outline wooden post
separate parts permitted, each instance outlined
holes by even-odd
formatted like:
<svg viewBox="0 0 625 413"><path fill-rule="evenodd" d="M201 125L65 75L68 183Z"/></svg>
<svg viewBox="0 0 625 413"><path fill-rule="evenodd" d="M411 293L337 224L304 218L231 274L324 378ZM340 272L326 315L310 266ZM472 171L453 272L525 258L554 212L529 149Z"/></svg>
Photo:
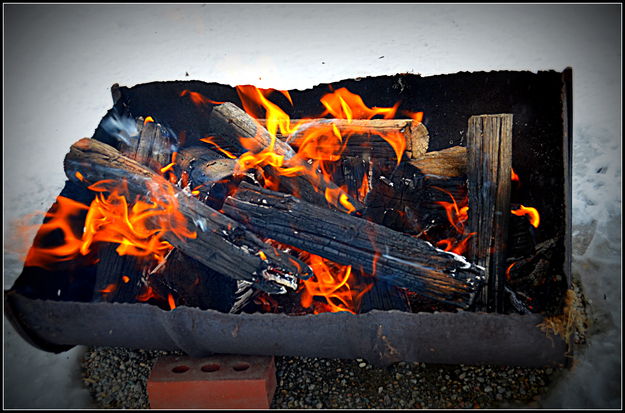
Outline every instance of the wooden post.
<svg viewBox="0 0 625 413"><path fill-rule="evenodd" d="M469 261L484 267L487 279L476 302L482 310L503 312L503 285L505 274L505 260L510 204L512 136L512 114L476 115L469 118L467 137L468 160L467 171L469 199L469 213L468 224L469 232L477 232L476 236L472 237L468 255Z"/></svg>

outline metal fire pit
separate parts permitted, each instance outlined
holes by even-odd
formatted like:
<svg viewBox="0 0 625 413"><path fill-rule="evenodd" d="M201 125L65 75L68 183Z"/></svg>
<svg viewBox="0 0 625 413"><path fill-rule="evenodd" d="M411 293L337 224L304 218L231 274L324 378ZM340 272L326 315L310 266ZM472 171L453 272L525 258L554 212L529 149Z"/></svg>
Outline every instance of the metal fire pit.
<svg viewBox="0 0 625 413"><path fill-rule="evenodd" d="M514 315L468 312L446 313L412 313L374 310L364 314L334 313L300 316L277 314L230 314L180 306L169 312L148 304L92 302L88 271L81 276L56 273L60 281L45 274L21 275L11 289L5 292L5 315L24 339L44 351L63 352L75 345L116 346L147 349L180 350L197 357L218 353L299 356L333 358L364 358L378 366L404 360L429 363L514 365L533 367L566 364L567 347L562 337L545 334L538 326L544 319L540 314ZM514 114L513 149L514 168L524 176L525 198L540 210L544 223L539 237L556 239L558 248L553 260L554 272L563 276L565 290L570 281L571 234L571 69L562 72L483 72L427 77L400 75L347 80L334 83L333 88L345 87L379 106L391 106L400 99L405 110L425 112L424 122L430 131L430 151L464 144L467 118L473 114L510 113ZM115 106L127 108L135 116L152 116L178 133L183 131L191 142L207 135L207 113L179 95L185 89L198 92L214 100L240 102L233 87L197 82L158 82L128 88L112 87ZM290 91L295 104L289 115L296 118L323 111L318 99L328 91L328 85L320 85L305 91ZM106 142L108 138L99 126L93 137ZM59 285L65 286L63 296L57 297Z"/></svg>

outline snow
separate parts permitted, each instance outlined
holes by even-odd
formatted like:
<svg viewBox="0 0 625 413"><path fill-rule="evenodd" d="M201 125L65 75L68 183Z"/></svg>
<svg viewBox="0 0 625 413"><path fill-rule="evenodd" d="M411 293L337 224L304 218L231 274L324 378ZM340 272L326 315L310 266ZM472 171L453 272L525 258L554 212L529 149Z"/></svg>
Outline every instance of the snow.
<svg viewBox="0 0 625 413"><path fill-rule="evenodd" d="M464 71L517 70L561 70L573 66L574 135L573 140L573 222L575 236L590 240L587 250L578 249L573 258L573 268L591 299L594 325L588 352L578 357L578 365L561 380L545 403L552 407L620 407L621 353L621 85L621 5L617 4L498 4L337 4L333 5L233 4L36 5L4 4L4 222L4 288L10 288L21 269L9 224L21 216L49 208L65 181L61 162L69 146L81 137L91 136L101 118L112 105L109 88L113 83L128 86L154 81L192 79L230 84L250 84L281 89L304 88L348 78L414 72L426 76ZM21 340L4 318L4 406L8 408L60 408L91 407L88 395L78 380L81 347L56 355L37 350ZM25 234L27 241L35 234L33 228Z"/></svg>

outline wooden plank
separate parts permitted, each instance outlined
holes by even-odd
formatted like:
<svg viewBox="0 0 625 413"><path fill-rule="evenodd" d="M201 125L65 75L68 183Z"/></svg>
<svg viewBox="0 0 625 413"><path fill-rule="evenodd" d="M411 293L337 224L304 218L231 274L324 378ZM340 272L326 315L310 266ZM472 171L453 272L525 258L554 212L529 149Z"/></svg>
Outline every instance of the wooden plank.
<svg viewBox="0 0 625 413"><path fill-rule="evenodd" d="M469 244L469 260L485 268L487 280L476 303L482 309L492 312L502 312L504 301L505 260L508 236L508 220L510 211L512 133L513 114L475 115L468 120L467 143L468 157L467 170L469 201L469 211L468 226L469 232L477 232L476 236L472 237Z"/></svg>

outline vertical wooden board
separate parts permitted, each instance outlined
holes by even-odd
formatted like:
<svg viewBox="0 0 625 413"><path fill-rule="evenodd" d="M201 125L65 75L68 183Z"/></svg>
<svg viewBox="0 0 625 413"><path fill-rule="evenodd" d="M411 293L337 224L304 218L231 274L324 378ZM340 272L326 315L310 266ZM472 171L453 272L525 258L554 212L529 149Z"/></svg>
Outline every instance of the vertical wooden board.
<svg viewBox="0 0 625 413"><path fill-rule="evenodd" d="M469 260L485 268L487 281L477 301L478 306L488 311L503 312L503 287L505 258L508 235L508 221L510 208L512 129L512 114L497 114L473 116L469 119L467 136L468 164L467 168L469 197L469 217L468 224L469 232L477 232L469 245Z"/></svg>

